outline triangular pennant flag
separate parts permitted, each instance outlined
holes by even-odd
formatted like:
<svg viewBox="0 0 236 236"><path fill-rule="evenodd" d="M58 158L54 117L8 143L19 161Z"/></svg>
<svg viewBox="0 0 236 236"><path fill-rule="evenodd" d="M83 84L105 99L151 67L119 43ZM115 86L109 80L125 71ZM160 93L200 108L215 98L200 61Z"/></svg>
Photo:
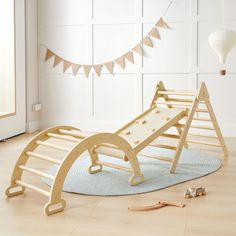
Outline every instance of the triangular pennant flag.
<svg viewBox="0 0 236 236"><path fill-rule="evenodd" d="M134 64L133 52L131 51L127 52L124 56L125 58L133 64Z"/></svg>
<svg viewBox="0 0 236 236"><path fill-rule="evenodd" d="M86 77L88 77L92 66L90 65L83 65L84 72Z"/></svg>
<svg viewBox="0 0 236 236"><path fill-rule="evenodd" d="M95 71L99 78L100 76L103 65L99 64L98 65L94 65L93 67Z"/></svg>
<svg viewBox="0 0 236 236"><path fill-rule="evenodd" d="M160 35L157 29L155 28L153 28L149 33L148 35L158 39L161 39Z"/></svg>
<svg viewBox="0 0 236 236"><path fill-rule="evenodd" d="M156 24L155 26L162 28L169 28L169 27L165 21L161 18L160 18Z"/></svg>
<svg viewBox="0 0 236 236"><path fill-rule="evenodd" d="M45 61L49 60L53 55L54 57L54 54L51 50L47 49L45 59L44 58Z"/></svg>
<svg viewBox="0 0 236 236"><path fill-rule="evenodd" d="M71 65L72 67L72 63L68 61L64 61L63 64L63 74Z"/></svg>
<svg viewBox="0 0 236 236"><path fill-rule="evenodd" d="M55 55L54 62L53 68L54 67L58 65L58 64L62 62L62 58L58 57L60 56Z"/></svg>
<svg viewBox="0 0 236 236"><path fill-rule="evenodd" d="M142 41L143 44L150 47L154 47L153 46L151 39L150 40L149 36L146 36Z"/></svg>
<svg viewBox="0 0 236 236"><path fill-rule="evenodd" d="M81 67L81 65L77 64L73 64L72 67L72 71L74 76L76 76L76 75Z"/></svg>
<svg viewBox="0 0 236 236"><path fill-rule="evenodd" d="M109 73L113 74L114 62L112 61L110 62L104 63L104 65L109 72Z"/></svg>
<svg viewBox="0 0 236 236"><path fill-rule="evenodd" d="M125 69L125 61L123 56L120 57L115 60L115 62L123 69Z"/></svg>
<svg viewBox="0 0 236 236"><path fill-rule="evenodd" d="M142 46L139 44L133 48L132 51L136 52L137 54L142 55L143 53Z"/></svg>

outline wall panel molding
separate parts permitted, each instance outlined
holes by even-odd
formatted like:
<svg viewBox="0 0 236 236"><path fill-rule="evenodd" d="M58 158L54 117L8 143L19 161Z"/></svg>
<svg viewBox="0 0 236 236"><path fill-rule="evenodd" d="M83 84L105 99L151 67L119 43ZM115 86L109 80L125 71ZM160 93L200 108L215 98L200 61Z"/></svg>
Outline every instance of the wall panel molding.
<svg viewBox="0 0 236 236"><path fill-rule="evenodd" d="M205 81L209 84L211 97L225 135L236 134L236 120L235 113L229 109L222 108L223 104L228 102L228 96L235 100L236 94L230 90L231 86L236 87L236 77L235 52L229 55L227 68L229 73L226 78L222 78L217 74L219 67L217 58L213 51L209 48L207 40L209 33L222 26L222 7L219 0L182 0L173 5L165 17L166 21L171 25L172 29L168 30L161 29L162 41L152 40L155 45L154 49L145 48L145 57L135 56L135 64L127 64L127 69L123 70L116 66L114 72L114 79L104 68L99 79L93 71L87 80L81 72L77 77L73 78L71 69L62 75L62 65L60 65L53 69L51 60L45 63L39 60L40 99L44 108L41 114L41 127L45 127L63 122L76 124L82 128L94 130L113 130L116 125L128 120L145 109L149 103L156 82L161 79L173 88L197 89L200 81ZM166 0L116 0L112 1L100 0L38 0L39 48L42 43L53 49L64 57L79 63L100 63L107 60L111 60L125 52L133 45L141 40L143 36L153 25L162 14L168 3ZM225 0L226 26L236 30L236 19L231 9L236 8L236 1ZM61 94L57 91L53 95L48 89L48 85L52 87L52 80L56 87L62 89ZM219 85L222 90L222 97L219 93ZM50 107L48 107L47 100L51 100ZM223 102L217 101L220 95ZM63 106L57 101L63 101ZM56 96L52 101L51 96Z"/></svg>

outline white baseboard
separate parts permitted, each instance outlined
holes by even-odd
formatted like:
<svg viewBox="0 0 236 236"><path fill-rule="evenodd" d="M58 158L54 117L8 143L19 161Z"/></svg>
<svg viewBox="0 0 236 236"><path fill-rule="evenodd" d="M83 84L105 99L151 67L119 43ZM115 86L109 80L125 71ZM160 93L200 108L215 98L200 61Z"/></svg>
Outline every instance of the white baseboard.
<svg viewBox="0 0 236 236"><path fill-rule="evenodd" d="M28 133L32 133L39 130L40 128L40 123L37 119L36 121L27 122L26 125L26 132Z"/></svg>

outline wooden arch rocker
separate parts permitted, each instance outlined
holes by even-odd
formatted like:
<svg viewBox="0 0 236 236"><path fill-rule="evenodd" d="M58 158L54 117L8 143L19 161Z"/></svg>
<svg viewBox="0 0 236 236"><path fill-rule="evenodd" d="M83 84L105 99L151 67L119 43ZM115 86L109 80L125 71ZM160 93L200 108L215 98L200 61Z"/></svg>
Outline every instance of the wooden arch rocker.
<svg viewBox="0 0 236 236"><path fill-rule="evenodd" d="M6 196L11 197L24 193L25 188L29 188L48 197L49 201L45 206L44 210L47 216L64 210L66 203L61 197L61 193L65 178L73 163L83 152L88 151L91 160L91 164L88 171L93 175L101 171L103 166L105 166L132 173L129 181L130 185L134 186L143 182L144 178L141 172L138 160L137 155L169 162L171 163L170 168L171 173L175 172L183 147L187 148L190 143L213 146L222 148L225 156L227 156L228 151L209 100L208 92L204 82L197 91L186 91L166 90L161 80L157 85L156 90L150 108L120 129L114 133L100 133L94 134L82 131L76 128L69 126L57 126L43 131L34 137L26 146L22 152L16 164L12 175L10 187L6 188ZM24 171L33 174L53 180L50 192L22 180L22 175ZM30 158L39 159L51 163L58 164L58 170L54 176L28 166L27 163ZM148 154L141 152L147 146L174 150L175 154L172 158ZM36 149L40 146L54 150L61 151L66 153L62 160L38 153ZM119 165L104 161L99 160L99 154L117 158L123 162L127 162L130 166ZM157 142L159 137L177 140L177 145L173 146ZM55 144L50 142L51 139L62 140L66 143L74 143L72 148ZM189 129L208 131L214 131L216 136L196 133L189 133ZM205 138L218 140L218 143L214 142L205 142L190 138ZM177 134L173 133L173 127L177 132ZM204 125L207 123L212 124L212 126ZM207 115L202 118L201 114Z"/></svg>
<svg viewBox="0 0 236 236"><path fill-rule="evenodd" d="M65 201L61 197L61 192L65 178L70 168L74 162L80 155L86 151L90 153L92 164L89 168L89 172L93 174L101 171L103 166L99 163L97 155L92 149L96 146L106 143L112 145L118 149L123 151L132 168L127 168L128 171L132 173L129 181L131 185L136 185L144 181L143 176L141 173L136 155L130 145L122 138L117 135L109 133L101 133L93 135L81 140L82 139L60 135L69 132L73 129L73 133L79 130L69 126L59 126L45 130L34 137L25 148L22 152L17 162L12 176L11 185L6 191L6 195L9 197L15 196L21 194L25 191L25 188L30 188L50 198L49 201L46 205L44 210L47 215L53 214L60 211L64 210L65 206ZM25 171L53 180L51 191L49 192L27 183L21 181L23 171ZM31 157L47 161L59 165L58 170L55 176L53 176L26 166L26 161ZM66 156L62 161L46 156L38 154L33 151L40 145L67 152ZM66 141L77 143L71 150L45 141L51 137L62 139Z"/></svg>

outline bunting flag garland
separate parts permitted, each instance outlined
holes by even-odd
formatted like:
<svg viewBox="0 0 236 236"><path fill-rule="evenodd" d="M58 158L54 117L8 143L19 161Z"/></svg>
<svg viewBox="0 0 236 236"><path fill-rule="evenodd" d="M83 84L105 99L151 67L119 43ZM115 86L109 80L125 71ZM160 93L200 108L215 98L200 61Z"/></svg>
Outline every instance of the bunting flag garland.
<svg viewBox="0 0 236 236"><path fill-rule="evenodd" d="M155 26L162 28L164 28L168 29L169 27L165 21L161 18L160 18L156 24Z"/></svg>
<svg viewBox="0 0 236 236"><path fill-rule="evenodd" d="M63 59L56 55L55 55L53 67L55 67L63 61Z"/></svg>
<svg viewBox="0 0 236 236"><path fill-rule="evenodd" d="M166 22L164 21L162 17L157 21L155 25L149 32L140 42L140 43L135 46L129 51L122 56L119 57L111 61L106 62L104 63L93 65L88 65L78 64L64 59L59 56L50 50L51 49L46 48L46 54L44 60L45 62L54 57L53 67L55 67L62 62L63 62L63 73L67 71L70 68L72 68L72 72L75 77L79 71L82 66L83 70L86 77L88 77L92 68L93 68L98 77L101 75L101 72L104 66L107 69L110 74L113 74L114 67L115 63L121 67L123 69L125 69L126 65L125 61L127 60L133 64L134 64L134 53L138 54L138 55L142 56L144 55L143 46L147 46L153 48L154 46L152 41L151 38L154 38L160 40L161 38L158 28L170 29L170 28Z"/></svg>
<svg viewBox="0 0 236 236"><path fill-rule="evenodd" d="M125 61L123 56L120 57L115 60L115 62L123 69L125 69Z"/></svg>
<svg viewBox="0 0 236 236"><path fill-rule="evenodd" d="M134 64L133 52L131 51L128 52L124 55L125 59L126 59L133 64Z"/></svg>
<svg viewBox="0 0 236 236"><path fill-rule="evenodd" d="M153 46L151 39L150 40L149 36L146 36L142 41L143 44L150 47L154 47Z"/></svg>
<svg viewBox="0 0 236 236"><path fill-rule="evenodd" d="M139 44L133 48L132 51L133 51L142 56L143 54L143 50L141 45Z"/></svg>
<svg viewBox="0 0 236 236"><path fill-rule="evenodd" d="M63 73L68 69L70 69L68 68L72 66L72 63L67 61L64 61L63 64Z"/></svg>
<svg viewBox="0 0 236 236"><path fill-rule="evenodd" d="M90 65L83 65L84 72L86 77L88 77L91 69L93 67Z"/></svg>
<svg viewBox="0 0 236 236"><path fill-rule="evenodd" d="M153 28L149 33L148 35L157 39L161 39L160 35L157 29L155 28Z"/></svg>
<svg viewBox="0 0 236 236"><path fill-rule="evenodd" d="M81 65L77 64L73 64L72 67L72 71L74 76L76 76L78 72L81 67Z"/></svg>
<svg viewBox="0 0 236 236"><path fill-rule="evenodd" d="M45 58L45 61L49 60L50 58L54 56L54 53L48 49L47 50Z"/></svg>
<svg viewBox="0 0 236 236"><path fill-rule="evenodd" d="M114 62L112 61L110 62L108 62L104 64L104 65L111 75L112 73L113 75Z"/></svg>
<svg viewBox="0 0 236 236"><path fill-rule="evenodd" d="M100 76L103 65L99 64L98 65L94 65L93 67L95 71L99 78Z"/></svg>

